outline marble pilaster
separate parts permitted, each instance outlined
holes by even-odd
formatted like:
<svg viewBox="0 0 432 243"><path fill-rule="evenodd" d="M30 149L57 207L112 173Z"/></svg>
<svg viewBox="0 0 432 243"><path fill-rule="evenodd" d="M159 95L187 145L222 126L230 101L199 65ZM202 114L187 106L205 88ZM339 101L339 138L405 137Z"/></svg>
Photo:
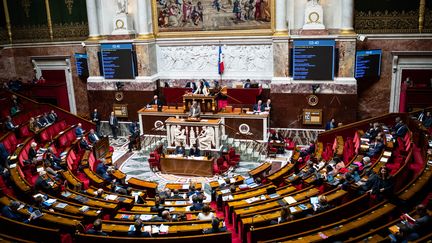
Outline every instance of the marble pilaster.
<svg viewBox="0 0 432 243"><path fill-rule="evenodd" d="M277 0L275 1L276 5L275 7L276 9L276 14L275 19L276 17L275 24L275 34L278 35L288 35L287 30L288 32L287 19L286 20L287 12L287 5L286 0Z"/></svg>
<svg viewBox="0 0 432 243"><path fill-rule="evenodd" d="M157 68L156 47L154 41L153 43L144 43L136 44L135 46L135 50L137 55L138 65L138 72L140 76L151 76L157 73Z"/></svg>
<svg viewBox="0 0 432 243"><path fill-rule="evenodd" d="M353 29L354 23L354 0L343 0L341 4L342 4L341 19L341 30L342 32L353 33L354 31L354 27Z"/></svg>
<svg viewBox="0 0 432 243"><path fill-rule="evenodd" d="M339 50L339 65L338 76L341 77L354 77L356 46L356 39L353 38L352 40L348 41L340 41L338 42Z"/></svg>
<svg viewBox="0 0 432 243"><path fill-rule="evenodd" d="M137 32L141 38L142 37L151 36L151 31L150 27L151 21L151 16L148 16L148 8L151 8L151 4L149 0L137 0L138 21L138 25Z"/></svg>
<svg viewBox="0 0 432 243"><path fill-rule="evenodd" d="M273 69L274 77L288 77L289 73L289 44L287 39L286 41L280 42L274 42L273 45L273 60L274 65Z"/></svg>
<svg viewBox="0 0 432 243"><path fill-rule="evenodd" d="M89 76L100 76L99 62L98 57L99 46L95 44L89 45L90 44L86 44L86 52L88 56L88 62Z"/></svg>

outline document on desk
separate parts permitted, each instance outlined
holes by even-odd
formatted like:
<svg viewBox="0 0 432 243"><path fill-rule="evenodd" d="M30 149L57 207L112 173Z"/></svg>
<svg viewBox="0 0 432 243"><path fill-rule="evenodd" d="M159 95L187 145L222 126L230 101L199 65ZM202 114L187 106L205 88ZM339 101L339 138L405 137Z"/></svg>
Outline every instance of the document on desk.
<svg viewBox="0 0 432 243"><path fill-rule="evenodd" d="M150 226L153 227L151 229L151 233L154 234L158 234L159 232L159 227L155 225Z"/></svg>
<svg viewBox="0 0 432 243"><path fill-rule="evenodd" d="M152 219L152 215L150 215L142 214L141 216L140 214L140 219L143 221L148 221Z"/></svg>
<svg viewBox="0 0 432 243"><path fill-rule="evenodd" d="M56 208L60 208L61 209L65 208L68 204L64 203L59 203L55 205Z"/></svg>
<svg viewBox="0 0 432 243"><path fill-rule="evenodd" d="M284 199L288 204L292 204L298 202L291 196L287 196L289 197L284 197Z"/></svg>
<svg viewBox="0 0 432 243"><path fill-rule="evenodd" d="M160 225L159 230L159 232L163 234L167 234L169 230L169 226L165 225L161 224L163 225Z"/></svg>

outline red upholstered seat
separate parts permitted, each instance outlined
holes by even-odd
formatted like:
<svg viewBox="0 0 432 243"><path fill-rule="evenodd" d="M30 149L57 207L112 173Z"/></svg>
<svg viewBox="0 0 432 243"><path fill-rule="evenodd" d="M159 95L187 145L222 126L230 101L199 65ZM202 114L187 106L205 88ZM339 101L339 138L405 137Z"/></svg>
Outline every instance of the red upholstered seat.
<svg viewBox="0 0 432 243"><path fill-rule="evenodd" d="M88 162L89 166L92 171L95 171L97 166L99 162L99 161L96 160L93 154L94 153L90 153L88 160Z"/></svg>

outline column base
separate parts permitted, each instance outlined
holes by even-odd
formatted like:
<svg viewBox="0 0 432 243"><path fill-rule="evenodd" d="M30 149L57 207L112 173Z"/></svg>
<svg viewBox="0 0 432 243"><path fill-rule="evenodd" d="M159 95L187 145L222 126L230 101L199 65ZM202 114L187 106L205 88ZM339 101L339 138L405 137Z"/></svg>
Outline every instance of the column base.
<svg viewBox="0 0 432 243"><path fill-rule="evenodd" d="M149 33L145 34L138 34L137 38L135 39L143 40L154 39L155 37L153 33Z"/></svg>

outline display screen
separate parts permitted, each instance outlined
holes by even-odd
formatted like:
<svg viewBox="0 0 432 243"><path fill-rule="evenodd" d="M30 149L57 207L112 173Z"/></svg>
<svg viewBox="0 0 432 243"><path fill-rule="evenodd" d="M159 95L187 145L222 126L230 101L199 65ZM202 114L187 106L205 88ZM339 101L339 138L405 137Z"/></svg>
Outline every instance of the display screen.
<svg viewBox="0 0 432 243"><path fill-rule="evenodd" d="M293 76L294 80L333 80L334 76L335 40L294 40L293 59Z"/></svg>
<svg viewBox="0 0 432 243"><path fill-rule="evenodd" d="M101 52L103 72L105 79L134 79L135 75L133 56L132 44L128 43L112 43L108 44L101 44Z"/></svg>
<svg viewBox="0 0 432 243"><path fill-rule="evenodd" d="M76 62L77 75L80 77L87 78L89 75L88 69L87 54L77 53L74 54Z"/></svg>
<svg viewBox="0 0 432 243"><path fill-rule="evenodd" d="M378 78L380 75L380 70L382 51L380 50L359 50L356 52L355 73L355 79L370 78Z"/></svg>

